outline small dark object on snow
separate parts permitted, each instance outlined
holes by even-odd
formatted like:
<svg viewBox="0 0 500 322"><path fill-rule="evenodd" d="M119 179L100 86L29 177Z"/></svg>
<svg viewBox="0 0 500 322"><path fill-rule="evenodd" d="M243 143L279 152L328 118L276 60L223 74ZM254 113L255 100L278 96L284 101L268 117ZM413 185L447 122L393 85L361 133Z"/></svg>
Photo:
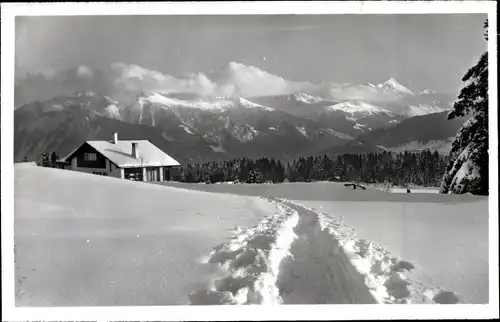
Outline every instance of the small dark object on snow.
<svg viewBox="0 0 500 322"><path fill-rule="evenodd" d="M410 189L408 187L407 189L407 193L411 193Z"/></svg>
<svg viewBox="0 0 500 322"><path fill-rule="evenodd" d="M353 190L357 189L355 188L358 187L364 190L367 189L363 186L359 185L350 183L347 183L343 185L347 187L352 186L353 188Z"/></svg>

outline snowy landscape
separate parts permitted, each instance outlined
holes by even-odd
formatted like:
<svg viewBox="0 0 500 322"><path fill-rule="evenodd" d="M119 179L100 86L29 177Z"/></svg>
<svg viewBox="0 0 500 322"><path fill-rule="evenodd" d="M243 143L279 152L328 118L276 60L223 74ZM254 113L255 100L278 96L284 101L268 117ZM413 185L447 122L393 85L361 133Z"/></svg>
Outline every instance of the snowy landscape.
<svg viewBox="0 0 500 322"><path fill-rule="evenodd" d="M488 197L441 195L435 193L403 194L383 192L376 189L356 190L334 183L306 183L271 185L202 185L173 183L169 186L126 181L63 170L18 164L15 175L16 299L17 305L39 306L98 305L243 304L278 304L463 303L488 303ZM57 193L45 187L57 186Z"/></svg>
<svg viewBox="0 0 500 322"><path fill-rule="evenodd" d="M457 16L399 15L355 17L277 17L270 20L264 16L108 17L23 17L16 20L16 64L13 132L15 305L21 307L52 307L352 304L491 304L490 256L490 191L489 106L487 19L485 14Z"/></svg>

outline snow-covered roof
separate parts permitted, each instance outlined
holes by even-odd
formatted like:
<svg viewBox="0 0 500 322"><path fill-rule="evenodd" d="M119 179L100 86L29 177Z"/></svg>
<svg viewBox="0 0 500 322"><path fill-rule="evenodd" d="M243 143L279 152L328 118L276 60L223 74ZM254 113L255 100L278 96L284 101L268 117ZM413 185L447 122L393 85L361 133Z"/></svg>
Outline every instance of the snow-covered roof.
<svg viewBox="0 0 500 322"><path fill-rule="evenodd" d="M119 167L124 168L154 166L173 166L180 165L176 160L171 157L147 140L120 140L115 143L111 141L85 141L87 143L104 156ZM137 160L132 154L132 143L137 143L138 155ZM79 148L62 160L66 160Z"/></svg>

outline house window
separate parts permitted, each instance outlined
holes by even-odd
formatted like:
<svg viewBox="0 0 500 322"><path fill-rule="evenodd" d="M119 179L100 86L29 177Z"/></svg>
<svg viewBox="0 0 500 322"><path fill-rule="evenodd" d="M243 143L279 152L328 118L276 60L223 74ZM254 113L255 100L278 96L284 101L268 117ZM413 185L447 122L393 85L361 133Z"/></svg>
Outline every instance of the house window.
<svg viewBox="0 0 500 322"><path fill-rule="evenodd" d="M84 153L84 160L87 161L97 161L97 154L95 153Z"/></svg>

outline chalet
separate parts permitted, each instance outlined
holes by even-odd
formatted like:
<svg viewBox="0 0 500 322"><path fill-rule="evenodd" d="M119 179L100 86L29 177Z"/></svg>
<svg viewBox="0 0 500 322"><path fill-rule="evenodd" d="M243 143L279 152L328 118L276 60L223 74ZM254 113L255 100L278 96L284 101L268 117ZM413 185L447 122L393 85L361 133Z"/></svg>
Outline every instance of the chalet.
<svg viewBox="0 0 500 322"><path fill-rule="evenodd" d="M118 140L118 134L114 132L113 140L107 141L85 141L76 149L67 156L58 161L58 167L72 170L125 179L139 181L162 181L169 180L171 167L180 165L178 162L147 140Z"/></svg>

